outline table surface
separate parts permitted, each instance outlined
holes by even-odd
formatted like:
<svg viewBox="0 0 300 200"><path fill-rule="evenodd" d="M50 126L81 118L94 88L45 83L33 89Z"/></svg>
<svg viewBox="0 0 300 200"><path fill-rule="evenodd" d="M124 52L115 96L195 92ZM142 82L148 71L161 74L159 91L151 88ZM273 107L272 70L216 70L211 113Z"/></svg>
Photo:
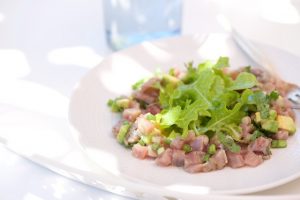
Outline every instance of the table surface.
<svg viewBox="0 0 300 200"><path fill-rule="evenodd" d="M52 134L59 128L67 128L66 121L68 102L73 86L87 71L96 65L107 55L111 53L105 42L101 0L50 0L46 1L26 0L0 0L0 119L0 132L14 133L13 131L23 132L24 136L15 140L21 143L25 141L35 124L42 124L39 130L41 131L46 127L50 127L48 131ZM225 3L214 0L184 0L183 34L219 32L224 32L222 28L218 23L216 16L221 13L226 14L238 30L248 38L254 40L281 48L294 54L300 56L300 1L268 1L244 1L230 0ZM114 200L126 198L70 180L30 161L10 151L4 146L0 144L0 199L12 200L19 199L29 200L52 199L109 199ZM58 146L70 147L68 151L72 150L69 144L58 142ZM70 141L72 136L67 136L60 141ZM54 146L50 153L55 154ZM54 100L55 107L50 106ZM46 140L54 139L50 137Z"/></svg>

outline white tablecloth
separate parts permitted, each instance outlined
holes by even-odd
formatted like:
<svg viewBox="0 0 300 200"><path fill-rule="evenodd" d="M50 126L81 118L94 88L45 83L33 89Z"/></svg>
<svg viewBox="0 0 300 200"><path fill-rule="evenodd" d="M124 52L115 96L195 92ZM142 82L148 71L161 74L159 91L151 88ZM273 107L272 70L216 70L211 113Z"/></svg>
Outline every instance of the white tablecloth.
<svg viewBox="0 0 300 200"><path fill-rule="evenodd" d="M63 161L69 164L81 156L78 152L74 152L72 137L68 134L67 117L68 100L73 86L87 71L101 61L103 57L111 53L105 42L101 0L50 0L46 1L26 0L0 0L0 141L17 151L29 143L33 145L23 154L28 155L35 152L40 152L40 154L57 156L55 149L62 146L69 158ZM183 34L218 32L224 32L218 23L216 17L221 12L226 14L240 32L250 39L276 46L300 56L300 26L299 22L300 1L266 0L241 1L233 0L224 2L207 0L184 0ZM68 179L15 154L0 144L0 199L13 200L21 199L28 200L53 199L89 199L93 200L110 199L128 199ZM57 146L45 150L44 145L34 141L47 141L56 139L62 137L57 142ZM277 194L294 192L283 186L277 189ZM12 138L15 132L22 133L22 137ZM268 195L267 191L259 194ZM290 185L297 184L297 180ZM10 144L6 141L15 141Z"/></svg>

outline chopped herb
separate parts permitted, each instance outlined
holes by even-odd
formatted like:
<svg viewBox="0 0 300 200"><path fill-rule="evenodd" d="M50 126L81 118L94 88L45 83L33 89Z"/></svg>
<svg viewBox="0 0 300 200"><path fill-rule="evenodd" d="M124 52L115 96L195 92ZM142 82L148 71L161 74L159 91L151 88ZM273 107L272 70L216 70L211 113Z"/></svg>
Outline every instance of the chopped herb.
<svg viewBox="0 0 300 200"><path fill-rule="evenodd" d="M208 162L211 155L208 153L204 155L203 160L204 162Z"/></svg>
<svg viewBox="0 0 300 200"><path fill-rule="evenodd" d="M230 151L234 153L236 153L240 152L241 147L235 143L233 139L229 136L224 134L225 133L219 132L218 131L217 136L219 140L225 147L226 148Z"/></svg>
<svg viewBox="0 0 300 200"><path fill-rule="evenodd" d="M190 145L186 144L184 144L183 147L183 151L186 153L188 153L192 151L192 147Z"/></svg>
<svg viewBox="0 0 300 200"><path fill-rule="evenodd" d="M270 96L268 96L270 101L274 101L278 99L279 95L280 94L276 91L272 91L269 95Z"/></svg>
<svg viewBox="0 0 300 200"><path fill-rule="evenodd" d="M250 139L250 141L254 141L255 140L259 137L264 136L264 133L258 130L255 130L251 136Z"/></svg>
<svg viewBox="0 0 300 200"><path fill-rule="evenodd" d="M172 141L171 139L167 138L165 138L164 141L165 144L170 145Z"/></svg>

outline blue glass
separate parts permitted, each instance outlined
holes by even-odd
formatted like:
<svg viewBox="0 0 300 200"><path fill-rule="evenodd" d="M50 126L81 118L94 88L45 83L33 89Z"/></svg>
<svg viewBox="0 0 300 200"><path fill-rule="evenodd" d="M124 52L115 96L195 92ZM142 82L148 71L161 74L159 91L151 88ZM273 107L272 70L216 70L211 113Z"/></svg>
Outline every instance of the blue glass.
<svg viewBox="0 0 300 200"><path fill-rule="evenodd" d="M150 40L165 37L177 35L181 32L181 26L182 4L181 0L104 0L103 2L106 37L109 45L115 50L117 50L128 47L146 40Z"/></svg>

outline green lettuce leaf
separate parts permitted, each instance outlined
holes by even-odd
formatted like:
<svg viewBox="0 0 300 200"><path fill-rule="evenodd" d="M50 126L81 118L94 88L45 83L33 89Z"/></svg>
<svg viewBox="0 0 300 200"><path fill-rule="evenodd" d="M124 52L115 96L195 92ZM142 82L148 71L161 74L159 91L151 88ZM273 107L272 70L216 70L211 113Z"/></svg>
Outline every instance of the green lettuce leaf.
<svg viewBox="0 0 300 200"><path fill-rule="evenodd" d="M179 117L181 113L181 108L179 106L175 106L177 107L174 107L168 110L163 114L162 113L161 120L161 126L166 127L170 126L174 124L175 124Z"/></svg>
<svg viewBox="0 0 300 200"><path fill-rule="evenodd" d="M169 108L172 104L172 100L171 96L174 94L175 90L177 87L178 86L171 83L166 83L168 84L162 85L164 86L160 85L159 86L158 88L160 89L159 100L160 104L162 107L163 108Z"/></svg>
<svg viewBox="0 0 300 200"><path fill-rule="evenodd" d="M198 75L198 73L197 69L193 67L193 62L188 62L190 63L185 64L186 69L187 67L186 72L186 74L184 78L182 80L185 84L189 84L193 82L197 79Z"/></svg>
<svg viewBox="0 0 300 200"><path fill-rule="evenodd" d="M222 93L220 97L218 99L226 105L226 107L231 107L235 105L238 101L240 97L240 94L238 92L234 91L227 91L223 93Z"/></svg>
<svg viewBox="0 0 300 200"><path fill-rule="evenodd" d="M208 129L206 130L216 130L225 124L229 124L234 123L239 124L241 120L242 117L246 115L245 114L241 109L242 105L241 103L237 103L232 110L228 109L224 103L223 102L220 106L211 111L211 119L208 123L206 128Z"/></svg>
<svg viewBox="0 0 300 200"><path fill-rule="evenodd" d="M209 92L208 97L212 100L218 99L224 92L225 90L225 83L222 77L216 75L213 82L211 86L211 88Z"/></svg>
<svg viewBox="0 0 300 200"><path fill-rule="evenodd" d="M197 101L195 100L199 99L206 104L206 105L211 106L211 97L212 99L210 92L211 87L214 82L215 77L216 77L212 70L208 69L202 72L194 83L185 85L180 85L174 92L172 98L175 105L184 105L182 104L186 102L186 100Z"/></svg>
<svg viewBox="0 0 300 200"><path fill-rule="evenodd" d="M231 140L240 141L241 138L239 126L242 118L249 111L245 108L248 104L262 111L267 110L265 103L267 99L259 94L249 89L257 85L256 77L252 74L248 72L241 72L234 81L231 76L223 72L223 68L229 66L229 59L221 56L215 64L210 61L206 61L199 64L196 69L191 62L186 65L186 75L182 81L176 82L176 84L168 84L174 81L162 81L160 87L160 94L159 99L160 103L164 109L158 121L163 128L168 132L175 131L180 132L184 138L190 128L197 133L203 133L221 131L226 135L230 136ZM271 99L275 99L276 94L272 94ZM237 90L244 90L241 95Z"/></svg>
<svg viewBox="0 0 300 200"><path fill-rule="evenodd" d="M207 114L208 105L200 99L197 100L191 104L188 105L181 113L176 123L178 126L179 127L183 129L183 136L184 138L187 134L188 128L190 123L197 120L199 116L202 112L204 115L208 115Z"/></svg>
<svg viewBox="0 0 300 200"><path fill-rule="evenodd" d="M236 124L232 124L234 123L230 124L226 124L222 127L219 129L224 132L228 135L232 137L235 141L241 142L241 127Z"/></svg>
<svg viewBox="0 0 300 200"><path fill-rule="evenodd" d="M209 60L208 60L204 62L199 64L198 67L198 73L202 73L200 72L207 69L210 69L215 65Z"/></svg>
<svg viewBox="0 0 300 200"><path fill-rule="evenodd" d="M220 57L217 62L213 67L216 68L221 69L227 67L229 67L229 58L227 57Z"/></svg>
<svg viewBox="0 0 300 200"><path fill-rule="evenodd" d="M239 90L251 88L257 85L257 81L255 76L253 74L246 72L241 72L234 81L232 85L227 89L232 90Z"/></svg>

